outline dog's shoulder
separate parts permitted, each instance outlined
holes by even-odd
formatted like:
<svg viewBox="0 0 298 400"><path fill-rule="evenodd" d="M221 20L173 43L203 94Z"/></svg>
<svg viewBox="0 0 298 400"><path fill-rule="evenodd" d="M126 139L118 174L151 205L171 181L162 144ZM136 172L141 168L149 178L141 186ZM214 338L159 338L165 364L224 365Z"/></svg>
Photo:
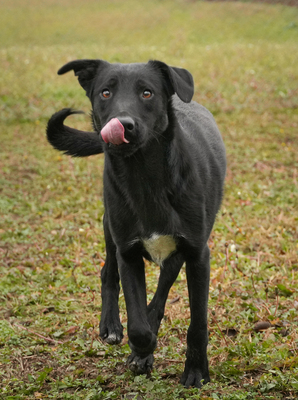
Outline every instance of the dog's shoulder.
<svg viewBox="0 0 298 400"><path fill-rule="evenodd" d="M196 139L207 140L207 142L216 142L221 143L222 139L216 123L214 118L211 112L206 108L202 105L194 101L187 103L182 102L177 96L173 96L172 100L172 104L174 112L178 122L182 128L184 132L184 134L190 138Z"/></svg>
<svg viewBox="0 0 298 400"><path fill-rule="evenodd" d="M189 102L191 103L186 103L180 100L176 94L172 98L172 104L175 114L177 117L179 122L185 120L190 120L197 123L201 122L202 123L212 124L216 125L212 113L206 108L202 105L194 101Z"/></svg>
<svg viewBox="0 0 298 400"><path fill-rule="evenodd" d="M194 101L187 103L182 102L178 97L174 96L173 95L172 104L180 128L180 147L182 147L182 141L183 143L184 151L187 152L189 159L196 160L197 165L199 165L200 170L207 168L207 165L216 165L223 180L226 166L226 159L224 143L214 118L211 112L203 106Z"/></svg>

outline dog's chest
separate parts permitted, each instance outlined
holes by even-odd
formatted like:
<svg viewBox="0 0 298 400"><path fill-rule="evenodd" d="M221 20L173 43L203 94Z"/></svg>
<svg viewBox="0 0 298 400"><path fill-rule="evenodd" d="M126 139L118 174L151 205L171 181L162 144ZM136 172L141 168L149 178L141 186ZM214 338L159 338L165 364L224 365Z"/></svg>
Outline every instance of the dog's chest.
<svg viewBox="0 0 298 400"><path fill-rule="evenodd" d="M150 255L153 261L157 264L161 266L164 260L166 260L176 249L176 244L175 240L172 236L168 235L161 235L154 233L148 238L143 240L143 244L146 250Z"/></svg>

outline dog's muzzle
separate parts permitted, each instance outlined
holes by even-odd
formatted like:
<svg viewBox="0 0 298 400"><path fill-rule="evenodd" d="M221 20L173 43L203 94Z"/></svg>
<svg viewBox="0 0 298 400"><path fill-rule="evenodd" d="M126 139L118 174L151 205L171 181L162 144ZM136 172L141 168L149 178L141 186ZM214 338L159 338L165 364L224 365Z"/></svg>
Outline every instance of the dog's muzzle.
<svg viewBox="0 0 298 400"><path fill-rule="evenodd" d="M111 143L115 145L119 145L125 143L130 143L125 137L125 133L133 132L135 128L135 124L132 118L128 117L120 117L118 118L114 118L109 121L104 127L101 131L101 135L103 139L106 143Z"/></svg>

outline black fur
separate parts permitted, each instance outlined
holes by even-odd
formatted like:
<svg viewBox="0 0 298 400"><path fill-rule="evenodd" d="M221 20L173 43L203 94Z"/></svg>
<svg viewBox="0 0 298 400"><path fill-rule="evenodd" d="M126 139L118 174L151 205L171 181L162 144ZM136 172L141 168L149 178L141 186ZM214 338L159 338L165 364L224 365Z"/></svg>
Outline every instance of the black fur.
<svg viewBox="0 0 298 400"><path fill-rule="evenodd" d="M55 149L62 151L66 154L75 157L84 157L96 154L102 153L103 149L102 142L99 138L99 134L96 132L85 132L74 129L67 126L63 125L64 120L71 115L84 113L82 112L73 110L69 108L65 108L54 114L48 122L47 129L47 136L48 140Z"/></svg>
<svg viewBox="0 0 298 400"><path fill-rule="evenodd" d="M100 336L110 344L120 343L123 336L118 307L119 279L120 275L127 308L129 344L132 352L128 359L129 368L136 373L146 373L152 369L156 339L169 291L185 261L191 312L191 321L188 331L185 369L181 381L186 387L193 386L199 387L210 380L206 350L208 341L207 324L207 309L209 285L209 248L207 242L221 202L226 165L224 145L212 115L203 106L191 101L194 91L192 76L187 70L170 67L160 61L150 61L146 64L112 64L99 60L77 60L67 64L59 70L59 75L73 69L92 104L92 115L95 132L84 133L64 126L63 122L66 117L74 112L68 109L62 110L50 119L47 131L48 139L55 148L73 156L87 156L105 151L104 184L104 200L105 210L104 225L106 244L106 263L102 270L102 312L100 326ZM152 301L147 306L145 277L143 257L159 259L159 252L173 245L168 256L163 256L158 287ZM114 117L123 123L129 144L114 145L104 143L99 131ZM149 89L153 94L150 98L143 98L142 92ZM105 99L102 92L108 88L111 97ZM155 240L157 234L165 237L165 242ZM128 127L127 120L134 122ZM163 242L165 247L157 247Z"/></svg>

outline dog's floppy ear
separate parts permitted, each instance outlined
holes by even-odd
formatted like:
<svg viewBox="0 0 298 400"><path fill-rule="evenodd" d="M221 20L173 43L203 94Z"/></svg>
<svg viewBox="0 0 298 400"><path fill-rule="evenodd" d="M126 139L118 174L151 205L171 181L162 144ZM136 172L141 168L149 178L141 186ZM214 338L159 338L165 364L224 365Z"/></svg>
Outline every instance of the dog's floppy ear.
<svg viewBox="0 0 298 400"><path fill-rule="evenodd" d="M86 92L87 96L90 98L92 90L93 81L100 66L108 63L101 60L83 59L81 60L75 60L68 63L63 66L58 70L58 74L61 75L71 70L74 70L75 75L78 76L79 83L83 87Z"/></svg>
<svg viewBox="0 0 298 400"><path fill-rule="evenodd" d="M159 68L162 72L167 81L170 91L170 95L177 94L180 99L184 102L189 103L193 97L194 91L194 85L193 78L191 74L188 70L181 68L171 67L164 63L160 61L155 60L148 62L155 67Z"/></svg>

